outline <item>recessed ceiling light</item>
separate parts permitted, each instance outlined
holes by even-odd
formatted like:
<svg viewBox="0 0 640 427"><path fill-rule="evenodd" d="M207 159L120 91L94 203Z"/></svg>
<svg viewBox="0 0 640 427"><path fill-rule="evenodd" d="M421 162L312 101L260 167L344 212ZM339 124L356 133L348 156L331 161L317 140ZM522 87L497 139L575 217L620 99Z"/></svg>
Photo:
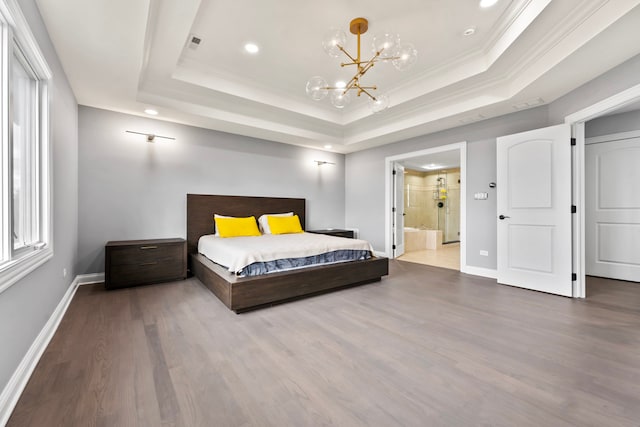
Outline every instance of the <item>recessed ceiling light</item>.
<svg viewBox="0 0 640 427"><path fill-rule="evenodd" d="M432 170L438 169L444 167L441 165L435 164L431 163L433 164L430 164L422 166L423 169Z"/></svg>
<svg viewBox="0 0 640 427"><path fill-rule="evenodd" d="M346 82L342 81L338 81L335 83L335 87L338 88L345 88L346 86Z"/></svg>
<svg viewBox="0 0 640 427"><path fill-rule="evenodd" d="M474 35L476 31L475 27L470 27L463 31L463 35L465 36L469 36Z"/></svg>
<svg viewBox="0 0 640 427"><path fill-rule="evenodd" d="M323 146L325 147L323 148L327 149L331 149L332 147L332 145L328 144Z"/></svg>
<svg viewBox="0 0 640 427"><path fill-rule="evenodd" d="M259 48L256 44L252 43L246 43L244 46L245 51L251 54L255 54L259 52Z"/></svg>
<svg viewBox="0 0 640 427"><path fill-rule="evenodd" d="M144 110L145 113L151 115L158 115L158 111L153 109L152 109L149 108Z"/></svg>
<svg viewBox="0 0 640 427"><path fill-rule="evenodd" d="M483 8L487 8L492 6L496 4L498 0L480 0L480 7Z"/></svg>

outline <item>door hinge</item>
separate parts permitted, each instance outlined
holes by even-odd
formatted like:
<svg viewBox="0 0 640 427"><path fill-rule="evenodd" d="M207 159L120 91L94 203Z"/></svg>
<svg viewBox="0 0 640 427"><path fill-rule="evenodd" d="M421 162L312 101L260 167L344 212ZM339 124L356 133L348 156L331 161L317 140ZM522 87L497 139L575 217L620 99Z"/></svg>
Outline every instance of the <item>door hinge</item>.
<svg viewBox="0 0 640 427"><path fill-rule="evenodd" d="M571 278L572 281L576 281L577 279L577 275L576 273L572 273Z"/></svg>
<svg viewBox="0 0 640 427"><path fill-rule="evenodd" d="M395 250L396 249L396 245L392 245L392 249Z"/></svg>
<svg viewBox="0 0 640 427"><path fill-rule="evenodd" d="M394 206L392 209L393 214L394 213L396 212L396 208Z"/></svg>
<svg viewBox="0 0 640 427"><path fill-rule="evenodd" d="M572 146L576 146L577 140L576 142L576 138L570 138L570 145Z"/></svg>
<svg viewBox="0 0 640 427"><path fill-rule="evenodd" d="M395 168L392 172L392 175L396 175L396 171Z"/></svg>
<svg viewBox="0 0 640 427"><path fill-rule="evenodd" d="M573 214L577 213L577 209L576 205L572 205L571 208L571 213Z"/></svg>

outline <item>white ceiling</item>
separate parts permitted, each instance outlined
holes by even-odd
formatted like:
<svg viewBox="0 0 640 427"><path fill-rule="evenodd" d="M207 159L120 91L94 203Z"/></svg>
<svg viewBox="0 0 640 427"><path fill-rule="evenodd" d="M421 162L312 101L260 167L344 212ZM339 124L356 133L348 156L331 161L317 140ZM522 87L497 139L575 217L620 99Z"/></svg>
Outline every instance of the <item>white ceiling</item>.
<svg viewBox="0 0 640 427"><path fill-rule="evenodd" d="M456 168L460 167L460 149L446 151L428 154L414 157L400 161L398 162L408 169L425 172L430 171Z"/></svg>
<svg viewBox="0 0 640 427"><path fill-rule="evenodd" d="M348 153L548 103L640 52L640 44L635 42L640 21L640 0L502 0L489 9L479 9L478 0L399 0L388 2L326 0L321 3L286 0L274 2L226 0L36 0L79 104L140 115L147 106L158 110L160 119L303 146L321 148L330 143L332 151ZM350 77L336 60L325 55L320 43L328 28L342 28L349 36L348 51L354 52L355 37L347 31L350 19L360 16L369 19L369 30L363 37L363 56L369 55L372 36L379 32L394 31L417 48L420 57L412 69L403 73L384 63L377 64L365 77L391 98L391 108L381 114L370 114L365 98L355 99L343 110L337 110L326 100L317 103L305 96L305 83L313 75L323 75L329 82ZM250 40L262 48L258 55L245 54L242 46ZM194 50L188 42L192 33L203 39L199 47ZM476 34L467 38L461 34L467 27L476 27Z"/></svg>

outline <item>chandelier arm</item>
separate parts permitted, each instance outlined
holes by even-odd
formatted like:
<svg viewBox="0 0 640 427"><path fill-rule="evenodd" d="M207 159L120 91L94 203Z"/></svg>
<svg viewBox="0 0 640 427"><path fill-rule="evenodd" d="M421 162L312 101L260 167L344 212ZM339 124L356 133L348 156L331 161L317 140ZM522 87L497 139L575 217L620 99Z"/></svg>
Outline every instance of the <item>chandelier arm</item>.
<svg viewBox="0 0 640 427"><path fill-rule="evenodd" d="M369 60L362 60L362 44L361 36L368 31L368 22L366 18L359 17L353 19L350 23L350 32L357 37L357 55L351 54L345 49L346 35L338 30L332 30L323 41L322 46L330 56L339 56L341 51L347 59L340 63L341 68L356 65L356 71L352 76L347 84L340 87L328 85L326 81L320 76L312 77L307 83L306 92L313 100L319 100L325 97L332 90L332 98L341 93L345 95L352 90L356 90L358 98L363 93L374 101L373 112L379 112L389 107L388 95L380 94L376 97L377 86L360 86L361 80L376 63L382 61L394 61L394 65L401 71L414 63L417 53L412 45L400 46L398 38L386 33L379 41L374 39L376 48ZM332 99L332 103L338 108L342 108L348 103L348 99L342 100ZM404 61L399 65L395 60ZM381 49L376 45L382 45Z"/></svg>
<svg viewBox="0 0 640 427"><path fill-rule="evenodd" d="M370 93L366 90L366 88L359 87L359 90L363 93L364 93L368 96L374 101L376 101L376 98ZM375 87L374 88L375 90Z"/></svg>
<svg viewBox="0 0 640 427"><path fill-rule="evenodd" d="M383 58L379 58L382 51L377 51L375 55L368 60L369 61L364 62L365 64L374 63L379 61ZM384 59L386 59L385 57Z"/></svg>
<svg viewBox="0 0 640 427"><path fill-rule="evenodd" d="M358 62L355 58L350 55L342 46L338 45L336 46L351 60L354 64Z"/></svg>
<svg viewBox="0 0 640 427"><path fill-rule="evenodd" d="M372 62L368 62L365 66L361 68L357 76L360 77L364 76L368 70L372 68L374 65L374 63Z"/></svg>

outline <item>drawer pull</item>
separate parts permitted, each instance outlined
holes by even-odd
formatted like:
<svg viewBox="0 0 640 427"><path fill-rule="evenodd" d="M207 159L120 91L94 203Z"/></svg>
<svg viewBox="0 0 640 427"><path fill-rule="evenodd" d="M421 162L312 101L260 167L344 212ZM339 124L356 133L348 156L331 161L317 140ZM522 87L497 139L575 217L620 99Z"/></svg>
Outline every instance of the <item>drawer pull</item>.
<svg viewBox="0 0 640 427"><path fill-rule="evenodd" d="M159 247L157 246L141 246L140 249L143 250L156 249Z"/></svg>
<svg viewBox="0 0 640 427"><path fill-rule="evenodd" d="M148 263L144 263L138 264L141 266L146 266L155 265L159 263L157 262L146 262Z"/></svg>

